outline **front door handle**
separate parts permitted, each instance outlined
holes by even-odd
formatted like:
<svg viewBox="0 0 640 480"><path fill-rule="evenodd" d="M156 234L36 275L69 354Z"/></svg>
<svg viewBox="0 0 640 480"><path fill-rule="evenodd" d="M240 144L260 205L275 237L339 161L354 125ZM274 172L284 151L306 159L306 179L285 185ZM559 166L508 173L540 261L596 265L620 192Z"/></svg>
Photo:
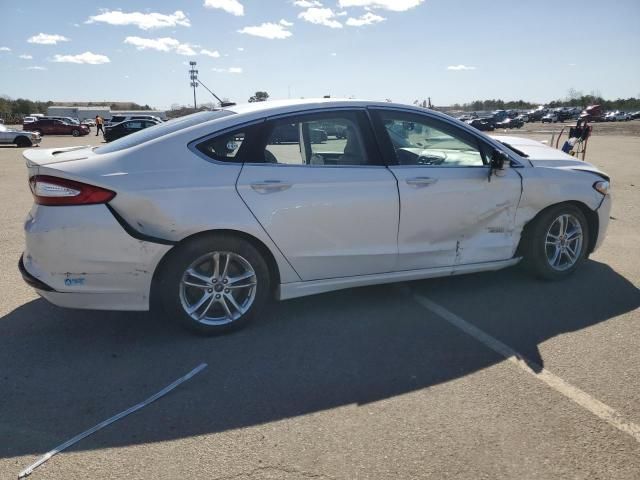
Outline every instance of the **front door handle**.
<svg viewBox="0 0 640 480"><path fill-rule="evenodd" d="M431 185L437 182L439 180L438 179L430 177L412 177L414 178L410 178L406 179L406 183L411 186L418 187L422 187Z"/></svg>
<svg viewBox="0 0 640 480"><path fill-rule="evenodd" d="M292 184L284 182L277 180L267 180L250 184L251 188L255 191L259 193L267 193L274 192L283 191L291 187Z"/></svg>

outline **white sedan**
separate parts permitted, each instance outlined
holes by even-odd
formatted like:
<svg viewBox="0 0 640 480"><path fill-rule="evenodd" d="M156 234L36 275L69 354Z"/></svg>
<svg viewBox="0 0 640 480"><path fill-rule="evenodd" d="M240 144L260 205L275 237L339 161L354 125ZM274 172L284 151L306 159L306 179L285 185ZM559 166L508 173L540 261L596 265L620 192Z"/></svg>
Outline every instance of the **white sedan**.
<svg viewBox="0 0 640 480"><path fill-rule="evenodd" d="M34 132L19 130L8 127L4 125L0 125L0 144L14 144L20 147L24 147L37 146L41 141L40 135Z"/></svg>
<svg viewBox="0 0 640 480"><path fill-rule="evenodd" d="M540 278L555 280L571 274L603 242L610 212L609 178L595 167L535 141L510 137L489 137L463 123L433 111L402 105L333 99L256 103L199 113L151 127L104 146L25 151L34 203L25 224L26 246L20 265L24 279L53 304L73 308L135 310L158 309L198 333L215 334L238 328L263 311L268 298L286 299L346 288L501 269L522 261ZM343 138L328 137L321 132L329 127L346 132Z"/></svg>

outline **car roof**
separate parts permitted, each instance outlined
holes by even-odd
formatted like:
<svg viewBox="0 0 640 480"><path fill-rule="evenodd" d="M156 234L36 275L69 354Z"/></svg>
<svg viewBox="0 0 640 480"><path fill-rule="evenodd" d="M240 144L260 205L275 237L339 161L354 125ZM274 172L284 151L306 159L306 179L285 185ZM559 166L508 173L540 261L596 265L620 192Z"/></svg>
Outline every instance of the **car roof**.
<svg viewBox="0 0 640 480"><path fill-rule="evenodd" d="M262 113L275 114L309 110L333 108L363 108L372 106L393 108L410 109L418 111L424 111L424 108L420 108L410 105L387 102L360 100L362 99L320 98L302 99L272 100L259 102L240 104L224 108L224 110L239 114Z"/></svg>

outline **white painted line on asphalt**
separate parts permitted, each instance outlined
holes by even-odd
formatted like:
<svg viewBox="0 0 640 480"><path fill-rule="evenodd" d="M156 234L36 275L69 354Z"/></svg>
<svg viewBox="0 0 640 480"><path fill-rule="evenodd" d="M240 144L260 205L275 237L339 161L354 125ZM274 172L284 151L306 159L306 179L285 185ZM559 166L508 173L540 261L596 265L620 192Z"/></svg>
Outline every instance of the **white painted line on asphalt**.
<svg viewBox="0 0 640 480"><path fill-rule="evenodd" d="M519 353L482 330L429 299L417 294L413 294L413 298L421 305L459 329L471 336L525 371L588 411L640 442L640 426L623 418L617 411L576 387L570 384ZM532 369L529 365L533 365L537 370Z"/></svg>
<svg viewBox="0 0 640 480"><path fill-rule="evenodd" d="M180 378L147 399L112 417L79 434L48 452L18 474L18 480L30 475L37 468L46 462L55 455L71 446L90 435L124 417L144 407L165 395L207 367L207 363L202 363L194 369L184 376Z"/></svg>

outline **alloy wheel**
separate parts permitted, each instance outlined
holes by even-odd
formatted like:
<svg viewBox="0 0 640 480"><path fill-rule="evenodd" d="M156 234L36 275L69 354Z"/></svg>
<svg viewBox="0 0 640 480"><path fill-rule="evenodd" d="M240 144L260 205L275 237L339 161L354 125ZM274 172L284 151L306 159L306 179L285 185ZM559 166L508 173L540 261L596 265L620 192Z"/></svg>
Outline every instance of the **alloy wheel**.
<svg viewBox="0 0 640 480"><path fill-rule="evenodd" d="M247 260L236 253L223 251L215 251L204 255L192 262L182 275L179 291L182 308L192 319L202 324L215 326L228 324L242 317L251 307L255 299L257 280L255 270Z"/></svg>
<svg viewBox="0 0 640 480"><path fill-rule="evenodd" d="M555 219L551 224L547 232L545 239L545 249L547 261L552 268L557 271L564 271L573 267L580 258L583 245L583 231L581 223L574 215L568 214L562 214Z"/></svg>

